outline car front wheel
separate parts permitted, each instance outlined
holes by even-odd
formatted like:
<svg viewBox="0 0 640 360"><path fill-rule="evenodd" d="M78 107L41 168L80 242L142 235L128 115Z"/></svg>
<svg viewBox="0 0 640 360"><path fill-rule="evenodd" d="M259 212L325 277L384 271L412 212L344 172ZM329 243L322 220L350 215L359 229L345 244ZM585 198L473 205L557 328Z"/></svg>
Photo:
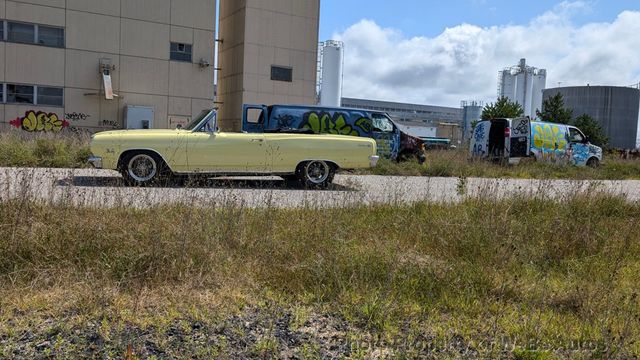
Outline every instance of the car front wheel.
<svg viewBox="0 0 640 360"><path fill-rule="evenodd" d="M163 160L158 155L147 152L135 152L137 153L132 153L123 158L121 165L121 171L127 185L145 186L150 185L157 184L162 176L165 175L167 170Z"/></svg>

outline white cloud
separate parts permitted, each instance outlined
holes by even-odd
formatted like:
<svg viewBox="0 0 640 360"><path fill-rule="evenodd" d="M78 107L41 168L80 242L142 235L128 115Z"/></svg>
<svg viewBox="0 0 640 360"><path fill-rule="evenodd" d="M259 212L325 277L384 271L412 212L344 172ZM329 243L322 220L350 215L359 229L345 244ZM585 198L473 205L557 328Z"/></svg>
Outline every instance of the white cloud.
<svg viewBox="0 0 640 360"><path fill-rule="evenodd" d="M562 2L552 10L531 20L529 24L486 27L464 24L446 29L436 37L405 37L399 30L380 27L372 20L363 20L333 37L345 42L344 96L351 97L455 106L462 100L472 99L495 101L498 71L507 66L515 65L520 58L526 58L529 65L548 69L547 87L552 87L560 83L564 86L589 84L626 85L639 81L640 71L640 35L640 11L623 11L612 23L593 23L578 27L571 24L571 17L578 12L591 11L588 1Z"/></svg>

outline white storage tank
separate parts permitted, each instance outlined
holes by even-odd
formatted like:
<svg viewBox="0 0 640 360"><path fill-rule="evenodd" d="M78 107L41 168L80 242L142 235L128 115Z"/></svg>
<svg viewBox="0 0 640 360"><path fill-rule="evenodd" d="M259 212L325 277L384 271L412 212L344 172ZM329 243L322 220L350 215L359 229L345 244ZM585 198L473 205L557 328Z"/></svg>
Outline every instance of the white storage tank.
<svg viewBox="0 0 640 360"><path fill-rule="evenodd" d="M343 78L344 50L344 44L339 41L330 40L323 43L321 59L321 70L320 99L320 105L325 106L341 106Z"/></svg>

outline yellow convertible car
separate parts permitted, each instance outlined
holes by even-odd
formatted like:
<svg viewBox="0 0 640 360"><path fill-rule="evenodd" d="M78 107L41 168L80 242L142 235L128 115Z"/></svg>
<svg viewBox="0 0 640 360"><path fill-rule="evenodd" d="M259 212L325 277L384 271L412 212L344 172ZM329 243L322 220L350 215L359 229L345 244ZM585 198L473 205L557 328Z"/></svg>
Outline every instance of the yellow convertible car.
<svg viewBox="0 0 640 360"><path fill-rule="evenodd" d="M338 135L324 135L301 133L268 133L256 134L219 132L217 128L216 111L205 111L184 128L172 130L123 130L102 132L93 135L91 143L92 157L88 160L97 168L114 169L120 172L127 183L134 185L146 185L155 183L160 179L175 175L210 175L214 176L253 175L278 175L289 181L311 188L323 188L332 182L336 169L350 169L374 167L378 160L376 143L373 139Z"/></svg>

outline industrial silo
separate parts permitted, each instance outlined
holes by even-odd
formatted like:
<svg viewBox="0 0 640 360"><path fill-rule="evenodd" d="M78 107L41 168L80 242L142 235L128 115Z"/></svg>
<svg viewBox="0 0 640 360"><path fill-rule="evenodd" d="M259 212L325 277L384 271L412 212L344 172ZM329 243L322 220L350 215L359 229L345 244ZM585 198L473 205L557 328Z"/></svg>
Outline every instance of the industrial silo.
<svg viewBox="0 0 640 360"><path fill-rule="evenodd" d="M636 147L640 104L640 90L629 87L599 86L580 86L578 87L563 87L544 90L543 96L545 100L558 94L562 94L566 108L573 110L574 118L584 114L590 115L602 126L609 139L609 145L614 148L625 149L632 149Z"/></svg>
<svg viewBox="0 0 640 360"><path fill-rule="evenodd" d="M463 121L462 126L463 136L463 140L467 140L471 137L473 130L473 123L481 120L482 116L483 107L483 103L479 101L462 101L461 105L463 112Z"/></svg>
<svg viewBox="0 0 640 360"><path fill-rule="evenodd" d="M339 41L330 40L323 43L321 47L321 60L320 105L325 106L341 106L343 78L344 50L344 44Z"/></svg>

